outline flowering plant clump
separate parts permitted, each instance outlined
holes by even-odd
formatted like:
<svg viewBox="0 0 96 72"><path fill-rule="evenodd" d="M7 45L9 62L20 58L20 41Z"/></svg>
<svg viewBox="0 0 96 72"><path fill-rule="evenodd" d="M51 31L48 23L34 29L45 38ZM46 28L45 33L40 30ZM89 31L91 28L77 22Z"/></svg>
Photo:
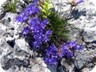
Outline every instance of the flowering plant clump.
<svg viewBox="0 0 96 72"><path fill-rule="evenodd" d="M68 58L72 58L70 57L74 56L74 51L77 50L82 50L83 46L82 48L82 45L80 45L76 44L76 41L68 41L68 43L64 43L62 46L61 51L62 51L60 55L60 57L65 56Z"/></svg>
<svg viewBox="0 0 96 72"><path fill-rule="evenodd" d="M45 59L44 59L47 64L57 64L59 59L58 50L58 49L53 43L50 47L45 50L46 52Z"/></svg>
<svg viewBox="0 0 96 72"><path fill-rule="evenodd" d="M19 22L23 23L24 22L28 20L29 22L29 25L28 26L24 28L23 33L23 35L27 36L30 32L33 34L33 37L35 41L31 43L36 47L37 48L38 48L43 44L41 43L46 42L50 40L50 38L49 38L52 33L52 31L50 30L46 30L45 28L48 23L49 25L49 22L47 18L46 18L42 21L43 20L38 17L38 14L40 14L40 9L37 5L37 1L34 1L34 3L30 4L27 8L23 9L25 10L21 12L19 16L17 16L16 20ZM27 19L31 16L33 17L31 18L30 19L30 20Z"/></svg>
<svg viewBox="0 0 96 72"><path fill-rule="evenodd" d="M36 40L33 42L35 44L33 45L37 47L35 48L39 48L42 43L45 42L49 41L51 39L49 38L52 33L52 31L51 30L47 30L47 32L45 28L48 23L49 23L48 20L49 19L44 19L44 21L40 21L38 17L33 17L35 18L31 19L30 24L30 26L29 26L32 31L32 32L34 36L32 37Z"/></svg>
<svg viewBox="0 0 96 72"><path fill-rule="evenodd" d="M75 42L77 41L68 41L68 43L64 43L61 47L61 48L58 49L53 43L48 49L47 47L46 51L45 62L48 64L57 64L59 60L60 59L64 57L70 58L74 56L75 49L76 50L82 50L83 46L82 48L82 45L79 45Z"/></svg>
<svg viewBox="0 0 96 72"><path fill-rule="evenodd" d="M16 19L18 22L22 22L22 23L26 21L27 19L28 21L29 16L33 15L33 16L40 13L40 9L37 5L36 3L33 3L31 4L24 9L25 10L21 12L19 16L18 15Z"/></svg>
<svg viewBox="0 0 96 72"><path fill-rule="evenodd" d="M23 29L22 33L24 36L25 37L29 37L29 35L30 35L32 39L31 38L31 43L32 47L33 47L38 50L42 52L43 52L45 53L41 55L44 56L44 59L46 63L50 65L55 64L55 65L59 63L57 62L64 57L68 58L72 58L74 55L75 50L80 50L82 49L82 45L80 45L76 44L76 41L68 41L67 43L63 40L66 35L65 36L66 31L65 27L63 26L65 26L60 18L55 15L55 13L50 10L51 8L52 7L48 7L50 3L49 1L46 1L44 6L44 3L43 5L39 5L39 1L38 0L34 0L34 3L33 3L29 5L16 17L16 21L23 23L24 22L28 23L28 25ZM47 12L49 11L50 13ZM61 44L60 42L61 40ZM63 45L62 43L63 41ZM47 47L46 45L47 43ZM46 9L47 8L49 9ZM41 49L42 48L44 49Z"/></svg>

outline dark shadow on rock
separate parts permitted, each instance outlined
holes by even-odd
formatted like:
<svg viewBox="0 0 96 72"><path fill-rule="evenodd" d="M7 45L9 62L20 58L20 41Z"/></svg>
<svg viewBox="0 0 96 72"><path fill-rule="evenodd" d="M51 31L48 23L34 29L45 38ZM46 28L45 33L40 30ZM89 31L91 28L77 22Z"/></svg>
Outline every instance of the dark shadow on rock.
<svg viewBox="0 0 96 72"><path fill-rule="evenodd" d="M82 16L86 16L86 11L80 11L79 13L78 8L77 10L73 10L71 14L73 19L74 17L75 21L77 19L82 15Z"/></svg>
<svg viewBox="0 0 96 72"><path fill-rule="evenodd" d="M27 61L16 59L9 59L8 61L7 59L7 63L6 61L3 67L1 67L5 70L8 70L10 68L15 66L15 65L19 67L20 69L21 66L26 67L30 66L29 65L29 61L25 62Z"/></svg>
<svg viewBox="0 0 96 72"><path fill-rule="evenodd" d="M63 66L59 66L57 69L57 72L67 72L65 71Z"/></svg>
<svg viewBox="0 0 96 72"><path fill-rule="evenodd" d="M6 13L5 12L1 14L0 15L0 20L4 17Z"/></svg>
<svg viewBox="0 0 96 72"><path fill-rule="evenodd" d="M10 40L12 41L7 41L8 44L13 48L14 48L15 42L15 40Z"/></svg>
<svg viewBox="0 0 96 72"><path fill-rule="evenodd" d="M58 72L56 71L57 69L57 65L48 65L48 67L51 71L52 72Z"/></svg>

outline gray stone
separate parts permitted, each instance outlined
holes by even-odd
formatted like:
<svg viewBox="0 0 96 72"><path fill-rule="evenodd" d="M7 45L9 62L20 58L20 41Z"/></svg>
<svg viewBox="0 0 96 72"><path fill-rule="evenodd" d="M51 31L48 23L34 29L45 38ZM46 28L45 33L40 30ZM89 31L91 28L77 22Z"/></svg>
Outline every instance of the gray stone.
<svg viewBox="0 0 96 72"><path fill-rule="evenodd" d="M64 66L61 66L57 68L57 72L66 72L63 67Z"/></svg>
<svg viewBox="0 0 96 72"><path fill-rule="evenodd" d="M51 1L53 4L55 8L56 11L57 9L61 17L64 16L65 16L66 19L66 15L69 15L70 17L71 18L68 22L70 25L71 23L71 30L73 31L69 32L74 35L69 35L71 39L75 39L79 36L77 35L80 35L80 31L82 31L83 29L84 33L83 31L82 35L85 42L92 42L96 41L96 8L95 10L96 5L92 2L94 1L88 0L87 0L79 4L77 4L77 6L73 9L71 6L71 1L73 0L67 0L69 1L65 0L66 1L58 0L60 1L56 0L55 2L52 0ZM71 16L70 15L70 13L72 13Z"/></svg>
<svg viewBox="0 0 96 72"><path fill-rule="evenodd" d="M30 60L32 64L31 65L31 71L34 72L51 72L47 67L47 66L42 59L43 58L36 58L32 60Z"/></svg>
<svg viewBox="0 0 96 72"><path fill-rule="evenodd" d="M96 56L95 53L96 55L96 50L95 52L96 48L95 50L89 50L91 51L84 50L81 52L77 51L76 53L75 51L75 57L72 58L72 60L67 60L64 58L62 59L61 64L63 67L63 71L68 72L81 72L82 70L82 72L86 70L83 68L87 68L88 70L92 70L92 69L94 66L96 61L94 60Z"/></svg>
<svg viewBox="0 0 96 72"><path fill-rule="evenodd" d="M0 58L1 58L6 55L10 53L12 50L12 48L6 43L5 38L1 37L3 38L0 38L0 53L1 51Z"/></svg>
<svg viewBox="0 0 96 72"><path fill-rule="evenodd" d="M95 50L85 51L80 52L76 52L75 60L74 61L75 67L79 70L80 70L85 67L89 69L90 71L94 66L94 62L95 64L94 57L95 59L96 50L95 52L96 48Z"/></svg>
<svg viewBox="0 0 96 72"><path fill-rule="evenodd" d="M57 1L52 0L52 2L55 8L59 13L61 17L69 18L71 19L67 22L70 24L69 27L70 33L69 35L72 40L77 40L78 42L79 43L84 45L85 47L83 51L81 52L76 51L76 56L74 60L74 65L72 62L68 61L66 61L66 59L61 61L61 65L63 66L59 66L59 72L76 72L86 70L82 68L87 68L90 70L93 68L96 63L96 59L95 61L96 55L96 48L95 50L96 44L96 5L93 5L95 4L90 1L92 0L86 0L86 1L82 3L77 5L73 10L71 7L70 2L69 2L66 0L55 0ZM22 33L23 28L25 25L26 24L21 24L17 23L15 19L17 15L18 14L14 13L8 12L4 14L4 13L3 9L0 9L0 29L0 66L4 67L2 68L8 71L5 72L52 72L56 72L57 65L56 67L51 67L50 70L48 69L46 64L44 62L42 58L37 58L35 54L32 50L28 49L30 48L28 44L24 39L23 37L20 37L20 33ZM32 0L28 1L30 0L18 0L19 2L17 5L17 12L21 12L23 8L27 6ZM14 45L12 46L10 46L10 44L14 43ZM72 13L71 11L72 9Z"/></svg>
<svg viewBox="0 0 96 72"><path fill-rule="evenodd" d="M82 72L89 72L89 69L88 68L84 68L83 70L82 68Z"/></svg>
<svg viewBox="0 0 96 72"><path fill-rule="evenodd" d="M57 0L53 1L55 0L50 0L52 3L53 7L55 7L55 10L59 12L60 17L67 18L69 18L71 14L70 15L71 11L71 8L70 1L66 0Z"/></svg>
<svg viewBox="0 0 96 72"><path fill-rule="evenodd" d="M74 72L74 65L70 60L66 60L64 57L61 61L61 65L63 66L63 70L66 72Z"/></svg>
<svg viewBox="0 0 96 72"><path fill-rule="evenodd" d="M0 8L0 21L5 15L5 13L3 8Z"/></svg>
<svg viewBox="0 0 96 72"><path fill-rule="evenodd" d="M48 69L49 68L51 72L57 72L57 65L48 65Z"/></svg>
<svg viewBox="0 0 96 72"><path fill-rule="evenodd" d="M96 41L96 31L94 30L95 31L88 30L86 31L84 31L82 35L83 35L85 43L86 42L92 42Z"/></svg>
<svg viewBox="0 0 96 72"><path fill-rule="evenodd" d="M18 0L17 3L16 8L16 12L20 13L23 9L24 11L24 8L28 6L28 5L34 1L30 0Z"/></svg>
<svg viewBox="0 0 96 72"><path fill-rule="evenodd" d="M16 18L17 14L15 13L7 12L9 13L5 13L7 14L2 18L3 24L7 26L12 28L12 26L13 28L16 20Z"/></svg>
<svg viewBox="0 0 96 72"><path fill-rule="evenodd" d="M20 49L24 51L28 50L29 47L28 43L25 42L25 39L21 38L23 39L19 39L15 40L15 45L20 48ZM28 52L30 51L26 51Z"/></svg>
<svg viewBox="0 0 96 72"><path fill-rule="evenodd" d="M96 57L95 53L96 54L95 50L96 46L96 5L91 0L87 0L83 2L84 3L78 4L73 10L72 8L72 12L71 17L70 14L70 12L69 13L67 12L67 13L65 12L67 11L70 11L70 8L66 5L67 9L66 11L64 9L60 8L64 11L61 11L64 13L59 16L65 15L66 17L66 14L69 15L70 17L70 19L68 22L69 24L69 29L70 31L69 36L71 40L77 40L79 44L83 44L84 48L85 49L81 52L76 52L76 57L75 57L73 70L76 70L72 72L78 72L82 70L83 67L88 68L88 70L92 70L92 69L94 66L96 62L95 62L94 58L96 58ZM66 67L65 64L66 66L66 62L62 61L64 62L63 67L64 65L63 69L64 69L63 71L69 70L68 67L68 62ZM55 5L59 6L60 1L57 1L57 5L56 3ZM55 10L58 10L57 7L53 6L57 9ZM53 5L55 3L54 1ZM61 3L63 3L62 1ZM64 7L64 6L61 6L63 7ZM65 70L64 68L65 66ZM86 69L85 71L87 71ZM60 15L60 12L59 13Z"/></svg>
<svg viewBox="0 0 96 72"><path fill-rule="evenodd" d="M94 9L95 5L91 3L91 1L86 0L85 2L80 5L77 5L75 11L78 10L78 11L76 14L75 12L73 13L78 15L76 16L79 16L76 20L74 17L73 15L73 17L70 21L69 19L69 23L73 25L76 30L76 28L82 31L83 29L83 31L82 35L85 42L92 42L96 41L96 19L95 12L96 14L96 9ZM81 13L79 12L83 12ZM78 14L80 13L80 15ZM85 16L84 14L85 12ZM82 6L83 6L83 7L82 8ZM91 12L90 13L90 11L91 11Z"/></svg>

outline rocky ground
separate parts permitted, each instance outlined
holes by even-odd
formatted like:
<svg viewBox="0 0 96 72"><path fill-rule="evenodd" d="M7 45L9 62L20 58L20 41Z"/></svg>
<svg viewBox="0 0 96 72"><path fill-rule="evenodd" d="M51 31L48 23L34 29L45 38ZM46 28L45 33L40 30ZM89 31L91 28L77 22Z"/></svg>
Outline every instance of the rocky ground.
<svg viewBox="0 0 96 72"><path fill-rule="evenodd" d="M61 16L67 18L69 18L69 22L68 20L69 24L70 33L69 35L72 40L77 39L78 41L78 42L83 44L85 48L84 49L81 53L77 53L76 60L73 66L74 66L78 69L82 69L82 71L86 72L84 71L88 72L88 70L91 70L96 64L96 3L93 2L95 1L90 0L86 0L83 2L72 8L70 4L70 0L69 1L65 0L67 1L59 0L59 1L57 0L57 2L55 1L56 2L52 1L52 3L55 5L53 6L57 8L55 9L59 11ZM71 72L73 70L69 71ZM80 71L75 71L78 72Z"/></svg>
<svg viewBox="0 0 96 72"><path fill-rule="evenodd" d="M62 0L55 0L55 3L54 0L51 0L56 10L58 10L59 13L61 17L65 18L69 18L68 22L69 24L68 29L69 27L70 33L69 35L72 40L73 40L77 39L78 43L82 43L84 45L84 49L80 52L77 51L76 54L75 60L69 63L69 61L64 58L61 61L61 65L57 66L48 66L44 63L43 59L39 57L35 57L36 55L36 53L31 50L28 44L25 40L24 37L21 36L22 29L24 24L17 23L15 20L15 18L17 15L17 13L8 12L4 12L4 4L5 6L7 2L4 3L0 8L0 69L3 71L0 71L1 72L93 72L93 68L96 64L96 6L93 1L89 0L87 0L83 2L72 8L70 2L72 1ZM18 0L17 8L17 12L20 12L23 8L25 4L25 6L27 5L32 1L30 0Z"/></svg>

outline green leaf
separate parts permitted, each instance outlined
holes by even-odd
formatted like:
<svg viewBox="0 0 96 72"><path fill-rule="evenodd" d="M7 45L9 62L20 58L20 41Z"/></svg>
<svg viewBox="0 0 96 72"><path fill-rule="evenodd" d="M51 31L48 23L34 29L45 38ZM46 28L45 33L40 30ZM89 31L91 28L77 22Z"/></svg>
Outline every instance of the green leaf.
<svg viewBox="0 0 96 72"><path fill-rule="evenodd" d="M42 9L42 12L46 13L46 10L44 9Z"/></svg>

